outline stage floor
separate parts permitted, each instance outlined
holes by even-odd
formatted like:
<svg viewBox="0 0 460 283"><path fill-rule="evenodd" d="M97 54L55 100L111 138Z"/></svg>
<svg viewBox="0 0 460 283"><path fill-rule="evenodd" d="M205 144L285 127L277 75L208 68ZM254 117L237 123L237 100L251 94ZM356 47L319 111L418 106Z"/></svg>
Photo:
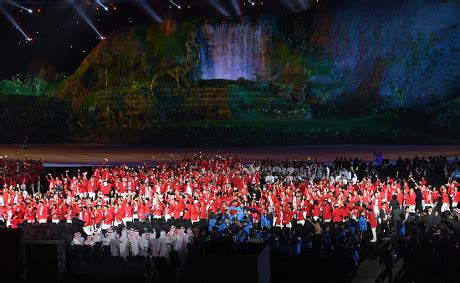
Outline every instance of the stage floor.
<svg viewBox="0 0 460 283"><path fill-rule="evenodd" d="M384 145L315 145L293 146L269 146L247 147L225 147L219 148L215 147L203 148L173 148L138 146L128 146L65 144L31 144L28 149L23 149L22 145L13 144L9 145L0 145L0 155L12 158L27 159L40 159L48 166L63 164L70 165L97 165L105 163L105 158L109 159L109 164L117 164L124 163L128 165L136 165L144 163L150 163L154 160L176 160L186 155L191 155L201 152L210 156L215 154L226 155L237 155L243 160L248 161L258 159L265 159L269 157L276 160L281 159L299 159L307 157L315 158L324 162L332 162L337 156L348 157L360 157L367 161L375 160L374 153L382 152L385 159L396 160L399 156L404 157L443 155L449 157L460 156L460 146L446 146L432 145L422 146Z"/></svg>

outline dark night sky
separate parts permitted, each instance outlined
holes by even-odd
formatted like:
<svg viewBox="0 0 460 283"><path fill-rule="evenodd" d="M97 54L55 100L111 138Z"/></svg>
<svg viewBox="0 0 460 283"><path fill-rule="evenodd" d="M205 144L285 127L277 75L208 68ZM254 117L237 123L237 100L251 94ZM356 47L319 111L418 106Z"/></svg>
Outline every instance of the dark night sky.
<svg viewBox="0 0 460 283"><path fill-rule="evenodd" d="M1 37L0 52L0 80L18 73L37 73L42 66L52 66L58 72L72 73L79 65L83 59L100 41L97 35L75 11L70 4L59 1L47 0L55 3L39 4L33 5L24 0L20 2L25 6L42 9L41 13L35 12L30 14L8 4L0 4L5 9L13 16L29 37L33 38L32 42L27 43L23 37L0 11L0 33ZM144 24L156 24L138 5L131 3L121 3L115 4L118 9L107 12L102 9L97 10L98 5L94 3L81 5L103 35L110 35L117 27ZM166 0L146 1L153 4L163 18L169 15L179 18L202 17L215 17L220 15L216 10L208 3L215 0L176 0L182 6L182 10L172 9ZM281 5L273 0L269 4L259 5L262 0L258 0L259 4L253 7L241 0L240 5L244 15L261 11L261 10L287 13L286 9ZM226 2L228 11L233 12L230 5Z"/></svg>

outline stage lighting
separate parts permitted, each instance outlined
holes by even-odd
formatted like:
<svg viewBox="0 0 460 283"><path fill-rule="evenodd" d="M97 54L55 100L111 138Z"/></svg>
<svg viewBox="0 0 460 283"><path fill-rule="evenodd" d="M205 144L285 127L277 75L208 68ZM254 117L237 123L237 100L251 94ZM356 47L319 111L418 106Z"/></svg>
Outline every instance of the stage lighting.
<svg viewBox="0 0 460 283"><path fill-rule="evenodd" d="M141 8L143 8L146 13L154 20L159 23L160 23L163 21L161 17L146 0L138 0L136 1Z"/></svg>
<svg viewBox="0 0 460 283"><path fill-rule="evenodd" d="M175 8L181 9L181 6L176 3L172 0L168 1L175 6L177 7Z"/></svg>
<svg viewBox="0 0 460 283"><path fill-rule="evenodd" d="M219 2L219 0L210 0L210 2L209 3L217 10L223 15L226 16L230 16L230 14L222 3Z"/></svg>
<svg viewBox="0 0 460 283"><path fill-rule="evenodd" d="M90 18L82 8L74 1L71 2L74 9L85 22L96 32L99 37L99 38L103 37L102 35L97 28L93 23Z"/></svg>
<svg viewBox="0 0 460 283"><path fill-rule="evenodd" d="M255 6L255 2L254 2L250 0L248 2L253 6Z"/></svg>
<svg viewBox="0 0 460 283"><path fill-rule="evenodd" d="M13 27L21 33L26 41L30 41L32 40L25 32L20 26L9 12L1 6L0 5L0 10L5 16L13 26Z"/></svg>
<svg viewBox="0 0 460 283"><path fill-rule="evenodd" d="M241 11L239 4L237 0L232 0L231 3L235 12L236 12L237 16L240 16L242 14Z"/></svg>
<svg viewBox="0 0 460 283"><path fill-rule="evenodd" d="M6 2L18 8L31 14L33 13L33 10L30 9L24 6L14 2L11 0L9 0Z"/></svg>
<svg viewBox="0 0 460 283"><path fill-rule="evenodd" d="M100 0L97 0L96 3L102 7L105 11L109 11L108 7L103 4L102 3Z"/></svg>

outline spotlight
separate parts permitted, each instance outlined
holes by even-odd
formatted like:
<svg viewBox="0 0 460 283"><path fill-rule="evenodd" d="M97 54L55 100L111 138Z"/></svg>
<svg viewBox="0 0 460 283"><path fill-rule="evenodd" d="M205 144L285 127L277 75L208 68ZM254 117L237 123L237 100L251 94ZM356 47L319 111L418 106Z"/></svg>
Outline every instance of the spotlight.
<svg viewBox="0 0 460 283"><path fill-rule="evenodd" d="M236 12L237 16L240 16L241 14L241 10L238 2L236 1L238 0L232 0L231 3L235 12Z"/></svg>
<svg viewBox="0 0 460 283"><path fill-rule="evenodd" d="M99 38L103 37L102 35L97 28L93 23L90 18L86 13L78 4L73 1L72 4L72 5L75 10L84 21L96 32L99 37Z"/></svg>
<svg viewBox="0 0 460 283"><path fill-rule="evenodd" d="M253 6L255 6L255 2L254 2L250 0L247 1Z"/></svg>
<svg viewBox="0 0 460 283"><path fill-rule="evenodd" d="M175 8L181 9L181 6L176 3L172 0L168 1L175 6L177 7Z"/></svg>
<svg viewBox="0 0 460 283"><path fill-rule="evenodd" d="M159 23L160 23L163 21L161 17L146 0L138 0L136 1L140 7L144 9L144 10L147 14L149 16L154 20Z"/></svg>
<svg viewBox="0 0 460 283"><path fill-rule="evenodd" d="M32 40L25 32L10 13L5 9L1 6L0 7L0 12L2 12L9 21L17 31L19 31L26 41L30 41Z"/></svg>
<svg viewBox="0 0 460 283"><path fill-rule="evenodd" d="M230 16L230 14L227 9L226 9L224 5L217 0L210 0L210 2L209 3L224 16Z"/></svg>
<svg viewBox="0 0 460 283"><path fill-rule="evenodd" d="M102 4L100 0L97 0L96 3L102 7L105 11L108 11L109 10L108 7L103 4Z"/></svg>
<svg viewBox="0 0 460 283"><path fill-rule="evenodd" d="M11 0L9 0L6 2L22 10L23 11L25 11L31 14L33 13L33 10L30 9L24 6L14 2Z"/></svg>
<svg viewBox="0 0 460 283"><path fill-rule="evenodd" d="M104 40L107 38L104 36L100 36L99 39Z"/></svg>

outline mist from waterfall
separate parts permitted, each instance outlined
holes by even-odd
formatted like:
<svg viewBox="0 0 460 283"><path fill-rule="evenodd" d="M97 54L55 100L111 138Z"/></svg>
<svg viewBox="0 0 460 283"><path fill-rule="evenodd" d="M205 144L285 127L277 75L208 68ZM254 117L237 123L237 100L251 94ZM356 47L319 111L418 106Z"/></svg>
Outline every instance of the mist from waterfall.
<svg viewBox="0 0 460 283"><path fill-rule="evenodd" d="M268 25L252 23L221 23L213 25L208 24L200 28L199 36L200 54L200 63L201 79L205 80L214 79L236 80L242 78L249 80L255 80L257 75L264 76L268 65L268 55L270 32Z"/></svg>

